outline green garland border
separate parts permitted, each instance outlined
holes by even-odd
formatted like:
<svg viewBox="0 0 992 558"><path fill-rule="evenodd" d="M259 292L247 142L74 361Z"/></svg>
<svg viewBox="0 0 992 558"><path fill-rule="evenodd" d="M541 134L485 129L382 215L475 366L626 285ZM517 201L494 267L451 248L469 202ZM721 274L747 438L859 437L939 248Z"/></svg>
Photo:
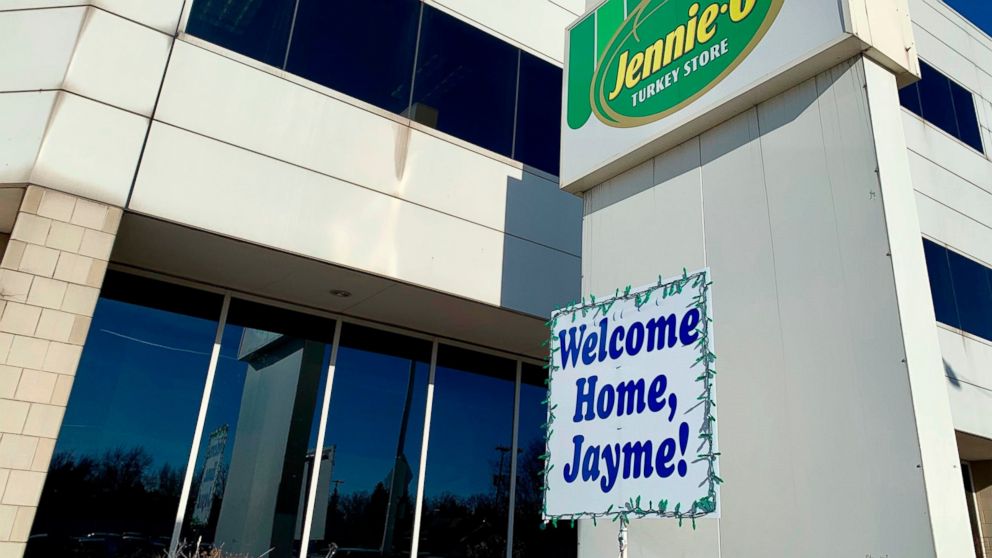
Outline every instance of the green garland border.
<svg viewBox="0 0 992 558"><path fill-rule="evenodd" d="M716 406L713 394L716 372L714 365L716 358L712 346L710 306L710 288L712 284L707 268L691 274L684 269L682 276L665 282L660 275L657 284L634 292L629 284L622 292L618 289L613 297L599 301L592 295L555 310L547 324L550 337L541 345L548 347L548 361L543 367L549 371L545 382L548 392L544 403L550 405L552 380L559 367L554 364L555 353L560 349L556 346L555 329L560 320L570 315L573 323L579 313L584 318L592 311L594 317L607 314L618 300L633 300L638 311L650 300L656 291L661 291L662 299L681 293L687 286L697 291L688 307L698 309L703 317L696 329L700 336L695 345L700 355L691 367L703 365L703 369L695 381L704 385L697 401L686 413L702 405L704 409L703 423L699 428L697 456L693 462L708 461L707 496L695 501L689 509L681 510L679 504L668 510L668 500L648 501L647 507L642 507L641 497L631 498L622 508L614 509L613 504L605 511L552 516L547 514L548 479L552 468L549 443L554 427L556 405L548 408L548 420L542 427L545 431L545 453L539 457L544 461L542 476L542 529L549 523L556 528L560 520L570 521L573 527L577 519L591 519L595 525L598 518L608 518L624 526L629 525L630 519L652 516L678 519L680 528L685 520L691 521L692 528L696 529L696 519L712 514L717 510L717 487L724 482L716 473L719 452L714 451L715 418L713 410Z"/></svg>

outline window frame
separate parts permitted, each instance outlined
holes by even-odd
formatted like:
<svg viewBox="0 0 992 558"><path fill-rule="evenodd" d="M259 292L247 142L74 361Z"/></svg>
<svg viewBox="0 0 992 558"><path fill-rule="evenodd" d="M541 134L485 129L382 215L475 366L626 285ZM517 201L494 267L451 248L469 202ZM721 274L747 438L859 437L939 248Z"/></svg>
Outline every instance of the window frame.
<svg viewBox="0 0 992 558"><path fill-rule="evenodd" d="M273 66L189 33L187 29L194 0L185 2L178 26L176 39L241 63L370 113L380 116L473 152L555 183L560 182L560 175L556 174L470 142L462 138L422 124L410 118L388 111L361 99L291 73L280 67ZM420 45L420 28L423 16L423 7L430 7L453 17L483 33L495 37L521 52L535 57L547 63L561 68L558 62L551 59L546 55L482 27L456 12L428 0L419 0L422 6L415 47L414 67L411 76L411 99L417 58ZM513 128L512 145L516 142L517 119L519 96L519 79L514 92ZM291 50L294 22L290 26L286 52ZM555 132L560 135L560 127Z"/></svg>
<svg viewBox="0 0 992 558"><path fill-rule="evenodd" d="M193 440L176 515L176 525L170 544L171 551L175 553L180 541L180 531L191 494L194 471L203 437L207 411L218 364L221 344L231 302L235 298L323 318L334 322L333 341L327 379L323 394L318 394L320 410L317 445L321 445L326 438L326 426L334 381L334 374L342 329L349 324L380 330L428 341L432 344L427 390L414 516L414 527L410 550L416 552L419 543L425 480L438 351L441 344L510 360L515 364L515 376L512 418L512 440L510 470L510 489L507 524L506 558L512 558L518 444L519 434L520 391L524 364L543 368L545 362L540 359L481 346L423 332L379 323L268 298L232 289L228 289L118 264L110 264L112 270L162 282L196 289L223 296L211 358L203 391ZM314 511L313 506L318 488L316 476L321 468L314 467L311 473L312 477L307 494L307 504L301 543L301 554L308 549Z"/></svg>
<svg viewBox="0 0 992 558"><path fill-rule="evenodd" d="M924 66L930 70L939 74L948 81L947 96L945 100L952 114L957 134L950 132L925 116L926 111L923 94L920 87L924 77L911 84L898 89L897 94L901 108L920 120L926 125L952 138L959 143L974 151L984 158L988 159L990 155L988 152L978 107L975 98L977 94L973 91L942 71L936 66L920 58L921 74L924 70ZM954 86L967 93L971 96L974 119L977 126L978 148L964 139L964 134L960 131L961 124L954 96ZM902 92L910 88L916 93L916 98L919 104L920 111L916 112L902 103Z"/></svg>

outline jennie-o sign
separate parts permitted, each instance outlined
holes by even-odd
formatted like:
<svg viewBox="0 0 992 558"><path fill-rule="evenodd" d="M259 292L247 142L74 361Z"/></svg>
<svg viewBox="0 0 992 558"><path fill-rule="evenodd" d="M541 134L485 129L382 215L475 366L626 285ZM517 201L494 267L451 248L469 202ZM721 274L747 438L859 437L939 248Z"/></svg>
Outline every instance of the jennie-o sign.
<svg viewBox="0 0 992 558"><path fill-rule="evenodd" d="M548 437L545 464L545 518L549 520L609 517L625 524L632 518L652 516L678 518L680 522L718 513L718 485L715 416L715 377L708 269L637 290L628 289L605 301L590 297L590 301L555 312L550 322L549 403Z"/></svg>
<svg viewBox="0 0 992 558"><path fill-rule="evenodd" d="M701 132L705 118L718 118L705 124L709 127L763 99L745 97L761 84L852 36L845 30L851 15L844 12L848 0L607 0L569 28L565 79L561 179L566 190L581 191L653 155L651 143L694 121ZM589 176L619 159L632 155L636 160L598 176ZM727 110L727 115L716 117L716 110ZM853 56L859 47L851 46ZM693 136L688 132L681 141Z"/></svg>
<svg viewBox="0 0 992 558"><path fill-rule="evenodd" d="M658 120L690 103L713 87L736 67L753 49L779 13L783 0L732 0L707 4L692 0L645 0L636 6L606 46L592 80L589 103L570 106L569 125L578 129L588 117L584 110L587 106L605 125L617 127L637 126ZM569 83L580 90L588 88L582 82Z"/></svg>

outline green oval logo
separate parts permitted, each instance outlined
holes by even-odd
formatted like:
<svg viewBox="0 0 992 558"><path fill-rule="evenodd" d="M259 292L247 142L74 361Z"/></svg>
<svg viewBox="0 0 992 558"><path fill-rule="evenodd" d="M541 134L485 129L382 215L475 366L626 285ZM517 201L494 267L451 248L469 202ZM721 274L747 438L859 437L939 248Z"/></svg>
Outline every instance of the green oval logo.
<svg viewBox="0 0 992 558"><path fill-rule="evenodd" d="M642 0L629 14L605 45L592 76L589 101L593 113L604 123L613 127L634 127L657 121L693 102L719 83L742 62L763 37L779 13L784 0L717 0L709 2L694 0Z"/></svg>

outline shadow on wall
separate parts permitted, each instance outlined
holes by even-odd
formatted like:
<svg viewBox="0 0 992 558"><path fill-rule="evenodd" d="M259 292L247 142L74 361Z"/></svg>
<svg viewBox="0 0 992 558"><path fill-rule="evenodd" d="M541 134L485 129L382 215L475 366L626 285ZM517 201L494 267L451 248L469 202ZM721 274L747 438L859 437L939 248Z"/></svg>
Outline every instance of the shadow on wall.
<svg viewBox="0 0 992 558"><path fill-rule="evenodd" d="M943 362L945 373L951 385L959 390L961 387L961 383L956 374L952 366L944 358Z"/></svg>
<svg viewBox="0 0 992 558"><path fill-rule="evenodd" d="M501 306L547 319L554 309L579 298L581 281L580 257L581 251L582 202L579 198L561 191L556 183L524 171L520 179L507 177L501 288Z"/></svg>
<svg viewBox="0 0 992 558"><path fill-rule="evenodd" d="M665 166L655 165L652 173L645 172L643 178L638 179L633 176L625 176L623 180L618 180L604 188L597 188L594 194L587 195L585 204L584 215L589 215L684 174L704 167L708 164L742 147L742 143L734 141L728 141L718 144L712 144L706 153L700 153L701 158L694 161L687 158L674 158L677 164ZM783 110L759 111L758 129L753 136L757 137L783 127L797 119L800 115L810 108L819 96L804 104L792 102L782 105ZM820 91L827 91L858 61L853 59L843 63L824 73L792 88L796 89L811 81L815 81ZM622 174L635 175L645 163L651 164L649 159ZM740 136L728 136L727 139L737 140ZM680 146L675 146L665 152L677 150ZM697 141L698 137L686 141ZM791 96L790 100L794 101L795 96ZM749 111L757 110L752 107Z"/></svg>

